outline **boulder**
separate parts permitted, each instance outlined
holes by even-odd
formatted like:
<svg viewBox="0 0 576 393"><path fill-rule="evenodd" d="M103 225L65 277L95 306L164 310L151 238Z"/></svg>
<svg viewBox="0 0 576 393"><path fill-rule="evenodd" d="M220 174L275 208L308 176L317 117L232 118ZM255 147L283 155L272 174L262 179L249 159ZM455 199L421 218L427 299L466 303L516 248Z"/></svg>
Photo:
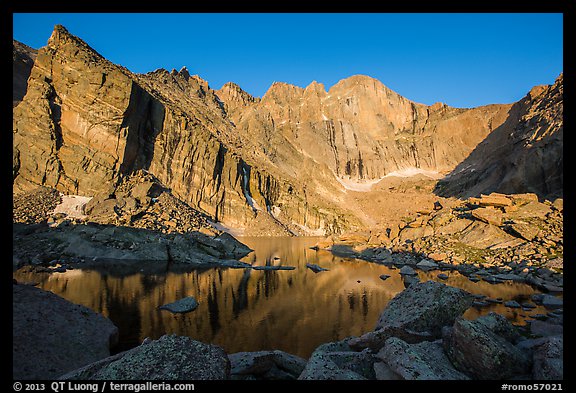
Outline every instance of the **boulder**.
<svg viewBox="0 0 576 393"><path fill-rule="evenodd" d="M170 335L165 335L156 340L146 341L140 346L74 371L60 377L60 379L73 380L217 380L230 379L230 362L224 350L217 346L196 341L189 337Z"/></svg>
<svg viewBox="0 0 576 393"><path fill-rule="evenodd" d="M50 292L27 285L13 285L13 307L12 320L13 328L12 343L13 378L22 380L35 379L53 379L65 373L109 356L109 348L118 340L118 329L110 320L94 312L86 307L74 304Z"/></svg>
<svg viewBox="0 0 576 393"><path fill-rule="evenodd" d="M406 227L400 232L399 236L401 243L408 241L412 241L424 237L431 236L434 234L434 230L430 225L424 225L419 227Z"/></svg>
<svg viewBox="0 0 576 393"><path fill-rule="evenodd" d="M440 235L452 235L463 232L465 230L474 223L474 221L466 218L456 219L448 222L436 228L435 234Z"/></svg>
<svg viewBox="0 0 576 393"><path fill-rule="evenodd" d="M536 380L563 380L563 336L556 336L554 337L549 337L546 342L535 349L533 357L533 362L532 377Z"/></svg>
<svg viewBox="0 0 576 393"><path fill-rule="evenodd" d="M400 275L408 275L413 276L418 274L413 268L407 265L406 265L402 267L399 272Z"/></svg>
<svg viewBox="0 0 576 393"><path fill-rule="evenodd" d="M521 308L521 305L517 302L513 300L508 301L504 302L504 306L506 307L513 308Z"/></svg>
<svg viewBox="0 0 576 393"><path fill-rule="evenodd" d="M420 280L419 276L415 275L403 275L402 278L403 283L405 288L407 288L411 286L420 282Z"/></svg>
<svg viewBox="0 0 576 393"><path fill-rule="evenodd" d="M552 207L561 212L563 212L563 198L558 198L556 199L555 199L552 205Z"/></svg>
<svg viewBox="0 0 576 393"><path fill-rule="evenodd" d="M338 243L347 244L347 245L358 244L363 244L367 243L370 238L370 232L348 232L350 233L345 233L339 236L338 241Z"/></svg>
<svg viewBox="0 0 576 393"><path fill-rule="evenodd" d="M418 263L416 265L417 267L423 270L431 270L436 269L438 268L438 264L428 259L423 259Z"/></svg>
<svg viewBox="0 0 576 393"><path fill-rule="evenodd" d="M384 362L376 361L373 366L376 380L403 380L403 377L393 371L391 367Z"/></svg>
<svg viewBox="0 0 576 393"><path fill-rule="evenodd" d="M378 353L376 357L381 359L389 366L391 370L407 380L468 380L470 378L461 372L455 369L444 352L440 341L409 344L399 338L391 337L386 341L385 345Z"/></svg>
<svg viewBox="0 0 576 393"><path fill-rule="evenodd" d="M439 262L444 260L447 259L448 255L445 253L430 253L429 255L428 253L428 258L429 258L434 261Z"/></svg>
<svg viewBox="0 0 576 393"><path fill-rule="evenodd" d="M475 322L483 325L491 331L497 335L514 344L516 344L522 338L517 328L504 317L503 315L491 312L483 316L476 319Z"/></svg>
<svg viewBox="0 0 576 393"><path fill-rule="evenodd" d="M530 201L538 202L538 196L534 193L524 193L520 194L515 194L509 195L509 196L515 204L519 204L525 202L532 202Z"/></svg>
<svg viewBox="0 0 576 393"><path fill-rule="evenodd" d="M538 218L544 220L551 211L551 207L543 203L533 201L518 207L517 211L513 213L512 218L517 219Z"/></svg>
<svg viewBox="0 0 576 393"><path fill-rule="evenodd" d="M472 216L477 219L489 224L500 226L502 223L503 218L503 214L501 210L490 207L486 207L482 208L478 208L471 211Z"/></svg>
<svg viewBox="0 0 576 393"><path fill-rule="evenodd" d="M254 251L244 244L239 241L231 235L225 232L224 232L218 236L214 238L214 243L219 245L219 248L224 255L229 258L241 258Z"/></svg>
<svg viewBox="0 0 576 393"><path fill-rule="evenodd" d="M278 350L272 351L240 352L228 355L231 366L231 379L251 379L264 380L287 379L297 379L304 369L306 365L306 360L294 355Z"/></svg>
<svg viewBox="0 0 576 393"><path fill-rule="evenodd" d="M485 323L476 321L469 321L462 318L458 318L451 329L445 329L443 340L445 351L455 368L477 379L487 379L498 380L527 375L530 371L531 361L526 354L504 338L493 331Z"/></svg>
<svg viewBox="0 0 576 393"><path fill-rule="evenodd" d="M563 308L563 300L560 298L551 295L545 294L544 294L542 298L541 302L544 307L548 309L556 309Z"/></svg>
<svg viewBox="0 0 576 393"><path fill-rule="evenodd" d="M508 225L509 230L513 233L526 240L531 241L539 235L540 231L537 227L528 223L516 220L512 223Z"/></svg>
<svg viewBox="0 0 576 393"><path fill-rule="evenodd" d="M349 340L349 345L356 350L367 348L378 351L389 337L397 337L409 343L433 340L442 336L442 327L452 325L455 319L461 315L472 305L473 296L467 292L435 281L428 281L412 285L395 296L389 303L380 316L374 331Z"/></svg>
<svg viewBox="0 0 576 393"><path fill-rule="evenodd" d="M552 336L563 335L563 325L551 323L543 321L538 320L530 321L530 333L534 336L539 336L543 337Z"/></svg>
<svg viewBox="0 0 576 393"><path fill-rule="evenodd" d="M493 193L489 195L483 195L479 198L471 197L467 200L470 204L483 206L504 207L512 205L512 200L503 194Z"/></svg>
<svg viewBox="0 0 576 393"><path fill-rule="evenodd" d="M130 192L132 197L137 199L141 201L145 201L147 197L150 198L157 198L161 193L165 191L165 188L158 183L154 181L144 181L137 185L132 188Z"/></svg>
<svg viewBox="0 0 576 393"><path fill-rule="evenodd" d="M355 352L351 349L345 341L336 342L323 344L316 348L298 379L301 380L356 380L375 379L374 365L374 356L367 351Z"/></svg>
<svg viewBox="0 0 576 393"><path fill-rule="evenodd" d="M475 221L460 233L457 237L459 241L471 247L483 249L495 249L519 246L523 241L507 233L495 225L487 224L480 221Z"/></svg>
<svg viewBox="0 0 576 393"><path fill-rule="evenodd" d="M186 313L194 310L198 307L198 303L195 298L190 296L171 303L166 304L159 307L160 310L165 310L169 311L173 313Z"/></svg>
<svg viewBox="0 0 576 393"><path fill-rule="evenodd" d="M330 269L323 268L316 264L311 264L307 263L306 266L308 268L311 270L315 273L321 272L323 271L327 271Z"/></svg>

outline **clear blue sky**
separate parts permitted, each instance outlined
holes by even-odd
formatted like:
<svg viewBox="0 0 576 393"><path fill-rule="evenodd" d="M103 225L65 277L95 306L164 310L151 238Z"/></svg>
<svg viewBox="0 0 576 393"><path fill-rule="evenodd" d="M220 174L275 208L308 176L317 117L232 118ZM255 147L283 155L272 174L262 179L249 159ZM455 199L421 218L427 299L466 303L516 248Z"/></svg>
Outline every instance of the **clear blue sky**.
<svg viewBox="0 0 576 393"><path fill-rule="evenodd" d="M314 80L323 83L327 89L341 79L357 74L365 74L378 79L391 89L414 101L430 105L439 100L455 107L470 107L493 103L511 103L521 98L535 85L552 83L563 70L563 15L527 13L512 14L191 14L46 14L13 14L14 38L34 48L45 46L55 24L62 24L73 34L78 36L111 61L141 74L158 68L179 69L186 65L191 73L200 75L216 90L229 81L234 81L249 93L261 97L275 80L304 87Z"/></svg>

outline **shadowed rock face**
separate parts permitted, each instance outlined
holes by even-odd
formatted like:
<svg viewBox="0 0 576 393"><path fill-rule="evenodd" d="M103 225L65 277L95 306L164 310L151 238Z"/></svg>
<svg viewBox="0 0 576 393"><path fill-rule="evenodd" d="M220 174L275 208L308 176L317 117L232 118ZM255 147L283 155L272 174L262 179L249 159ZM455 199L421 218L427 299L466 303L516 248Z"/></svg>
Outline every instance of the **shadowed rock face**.
<svg viewBox="0 0 576 393"><path fill-rule="evenodd" d="M341 183L375 181L394 171L413 168L444 173L455 170L486 137L498 133L506 136L513 130L521 141L530 130L537 130L533 145L543 145L541 153L548 152L546 124L556 124L562 112L561 85L545 89L516 104L492 105L469 109L452 108L440 103L429 106L415 103L397 94L373 78L359 75L342 80L327 91L316 81L304 88L276 82L261 99L253 97L231 82L216 91L198 76L191 76L186 68L169 72L161 69L145 74L135 74L108 61L60 25L56 27L46 46L40 49L30 75L27 94L14 111L13 175L15 192L28 191L40 185L53 187L63 192L91 196L114 189L123 177L143 168L153 174L180 199L226 225L242 228L258 222L265 226L278 228L285 233L307 233L318 229L328 234L363 226L363 214L342 197L346 190ZM542 180L533 176L541 160L543 170L554 169L559 152L556 148L552 156L539 153L536 161L518 158L527 171L526 185L533 185ZM546 192L561 189L561 173L546 182ZM551 113L549 123L539 121L543 113ZM478 182L468 182L456 190L468 189ZM522 184L511 180L506 183L513 188ZM520 131L517 119L527 126Z"/></svg>
<svg viewBox="0 0 576 393"><path fill-rule="evenodd" d="M23 98L27 90L27 81L29 77L38 51L30 47L15 40L13 40L13 106L16 106Z"/></svg>
<svg viewBox="0 0 576 393"><path fill-rule="evenodd" d="M511 193L519 193L532 192L543 198L552 200L563 195L563 76L562 73L552 86L536 86L521 100L510 109L510 116L502 126L498 127L481 143L472 152L454 171L438 184L437 191L442 196L456 195L464 197L492 192Z"/></svg>

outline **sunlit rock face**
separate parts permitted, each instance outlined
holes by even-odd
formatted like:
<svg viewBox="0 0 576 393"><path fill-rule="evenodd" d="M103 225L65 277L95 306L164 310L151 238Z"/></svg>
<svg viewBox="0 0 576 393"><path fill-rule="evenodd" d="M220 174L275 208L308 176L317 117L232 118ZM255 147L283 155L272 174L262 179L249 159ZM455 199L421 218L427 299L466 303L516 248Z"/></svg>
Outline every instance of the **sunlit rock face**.
<svg viewBox="0 0 576 393"><path fill-rule="evenodd" d="M556 170L561 149L562 77L554 86L533 89L528 97L515 104L490 105L471 109L455 108L439 103L429 106L409 101L369 76L356 75L342 80L328 90L316 81L303 88L280 82L273 84L261 99L253 97L231 82L217 90L211 89L208 83L185 69L168 71L161 69L145 74L136 74L107 60L61 26L56 26L46 46L39 49L28 79L26 93L13 111L13 172L15 192L28 191L40 185L53 187L67 194L91 196L114 189L123 177L141 169L148 170L180 199L228 227L255 229L270 234L324 234L369 226L361 206L347 196L347 192L369 192L378 181L394 173L431 173L439 177L452 171L454 180L442 190L449 195L494 188L527 188L539 193L561 193L562 175ZM484 154L507 140L497 136L512 134L525 145L524 152L509 154L508 167L514 166L517 176L502 178L495 175L461 175L472 171L461 167L468 160L492 173L493 163L507 153ZM539 170L556 171L540 186ZM533 141L529 151L524 136Z"/></svg>

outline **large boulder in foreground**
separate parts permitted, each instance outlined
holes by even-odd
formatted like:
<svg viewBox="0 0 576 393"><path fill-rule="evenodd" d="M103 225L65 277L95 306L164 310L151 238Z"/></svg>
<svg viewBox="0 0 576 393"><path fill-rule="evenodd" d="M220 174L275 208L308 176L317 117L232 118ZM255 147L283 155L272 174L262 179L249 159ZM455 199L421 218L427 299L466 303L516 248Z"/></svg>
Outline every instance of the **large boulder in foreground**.
<svg viewBox="0 0 576 393"><path fill-rule="evenodd" d="M13 378L17 380L26 379L53 379L65 373L109 356L109 347L117 342L118 336L118 329L110 320L81 305L74 304L54 294L32 286L15 284L13 290Z"/></svg>
<svg viewBox="0 0 576 393"><path fill-rule="evenodd" d="M349 345L356 350L367 348L377 351L383 347L386 340L390 337L397 337L409 343L414 343L433 340L442 336L442 327L452 325L457 317L461 316L472 304L473 296L466 291L433 281L413 284L394 297L380 316L375 331L367 333L359 337L349 340Z"/></svg>
<svg viewBox="0 0 576 393"><path fill-rule="evenodd" d="M61 376L60 379L83 380L218 380L229 379L230 373L230 362L224 350L217 346L198 342L189 337L170 335L164 335L157 340L145 341L142 345Z"/></svg>
<svg viewBox="0 0 576 393"><path fill-rule="evenodd" d="M451 329L445 329L443 341L445 351L455 368L477 379L490 380L498 380L529 375L531 370L531 359L522 351L513 345L509 340L501 325L490 322L486 323L484 319L492 320L493 316L488 315L473 321L458 318Z"/></svg>

